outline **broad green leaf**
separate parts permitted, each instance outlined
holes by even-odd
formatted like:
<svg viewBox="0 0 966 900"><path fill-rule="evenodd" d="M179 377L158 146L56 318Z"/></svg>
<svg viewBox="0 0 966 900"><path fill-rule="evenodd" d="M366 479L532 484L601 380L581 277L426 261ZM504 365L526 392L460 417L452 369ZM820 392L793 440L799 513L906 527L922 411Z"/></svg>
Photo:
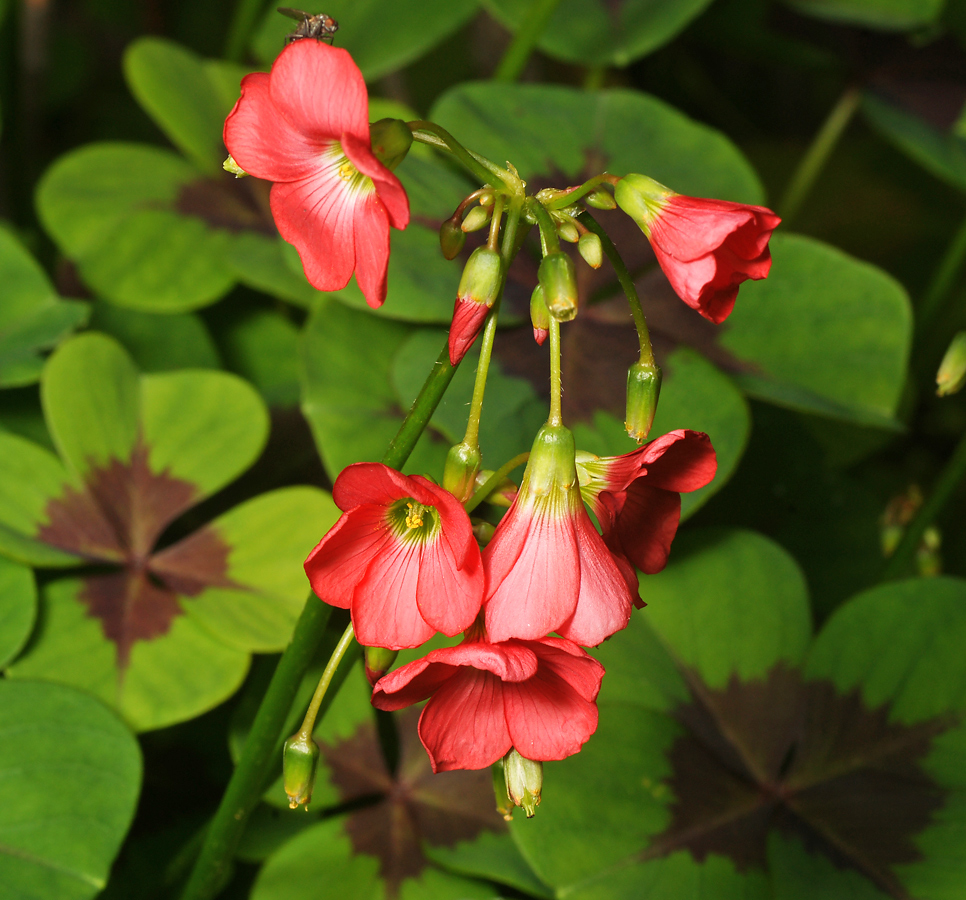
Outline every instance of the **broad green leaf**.
<svg viewBox="0 0 966 900"><path fill-rule="evenodd" d="M142 438L148 448L151 470L190 482L196 487L198 499L214 492L232 480L255 461L267 440L269 425L268 415L262 400L248 383L229 373L201 370L182 371L141 376Z"/></svg>
<svg viewBox="0 0 966 900"><path fill-rule="evenodd" d="M201 177L199 171L172 152L142 145L118 143L97 143L70 152L55 162L42 177L36 196L37 211L44 226L67 256L78 263L83 279L102 296L119 305L156 312L184 312L213 302L229 290L234 280L225 261L230 240L228 232L213 230L200 218L175 212L182 192Z"/></svg>
<svg viewBox="0 0 966 900"><path fill-rule="evenodd" d="M538 40L538 47L550 56L586 66L612 66L625 67L636 59L657 49L672 39L709 5L710 0L625 0L615 3L604 0L564 0L558 4ZM511 0L488 0L487 6L498 19L514 31L520 27L533 3L522 3Z"/></svg>
<svg viewBox="0 0 966 900"><path fill-rule="evenodd" d="M30 682L0 681L0 832L0 882L5 900L88 900L105 888L112 862L133 818L141 780L141 758L137 741L113 714L91 697L66 687Z"/></svg>
<svg viewBox="0 0 966 900"><path fill-rule="evenodd" d="M92 328L109 334L124 346L142 372L158 372L189 368L220 369L218 352L204 323L197 315L189 314L156 315L120 307L99 300L94 306L90 324Z"/></svg>
<svg viewBox="0 0 966 900"><path fill-rule="evenodd" d="M378 873L379 863L374 857L353 854L350 841L344 832L342 819L336 818L322 822L303 832L287 843L265 863L258 875L251 893L251 900L346 900L384 900L384 887Z"/></svg>
<svg viewBox="0 0 966 900"><path fill-rule="evenodd" d="M0 669L12 661L24 646L32 630L36 616L37 593L32 572L29 568L0 558Z"/></svg>
<svg viewBox="0 0 966 900"><path fill-rule="evenodd" d="M774 831L768 838L768 861L774 900L813 900L817 897L840 898L844 900L884 900L889 896L878 889L872 882L855 871L838 867L822 855L808 852L798 839L785 837Z"/></svg>
<svg viewBox="0 0 966 900"><path fill-rule="evenodd" d="M709 435L716 452L718 466L715 478L708 486L697 491L682 494L682 519L688 518L728 482L745 449L751 429L751 418L747 403L730 379L690 348L677 348L665 361L660 400L651 433L652 438L682 428L705 432ZM584 423L576 424L574 431L579 448L601 456L618 455L632 451L639 445L626 435L624 424L608 412L600 411L595 414L592 426Z"/></svg>
<svg viewBox="0 0 966 900"><path fill-rule="evenodd" d="M315 300L321 296L307 281L301 267L297 252L280 238L249 231L243 231L231 236L227 246L226 263L231 269L233 274L242 284L305 308L310 307Z"/></svg>
<svg viewBox="0 0 966 900"><path fill-rule="evenodd" d="M92 468L107 465L111 460L128 461L139 435L140 404L137 371L130 358L114 340L96 333L87 333L63 343L47 362L41 381L42 402L49 429L60 454L74 472L82 475Z"/></svg>
<svg viewBox="0 0 966 900"><path fill-rule="evenodd" d="M247 651L266 652L283 649L291 637L294 626L310 592L302 566L305 557L341 514L328 493L312 487L290 487L263 494L234 508L207 526L230 548L226 577L239 588L210 587L194 598L183 601L186 612L220 641Z"/></svg>
<svg viewBox="0 0 966 900"><path fill-rule="evenodd" d="M616 89L588 92L560 86L469 83L450 89L437 101L429 117L459 136L461 142L501 165L508 159L526 180L551 176L559 188L605 170L619 175L642 171L680 193L751 203L762 203L764 193L755 172L737 148L721 133L694 121L663 102L642 92Z"/></svg>
<svg viewBox="0 0 966 900"><path fill-rule="evenodd" d="M562 761L545 764L542 801L537 815L531 821L517 814L511 823L511 832L526 861L541 880L557 889L560 897L586 878L636 856L649 837L665 829L670 819L668 807L673 798L663 780L671 773L665 754L681 728L669 718L637 707L617 704L601 704L598 730L578 754Z"/></svg>
<svg viewBox="0 0 966 900"><path fill-rule="evenodd" d="M936 22L943 10L944 0L784 0L787 4L798 12L828 21L890 31L907 31L924 28Z"/></svg>
<svg viewBox="0 0 966 900"><path fill-rule="evenodd" d="M485 883L468 879L446 872L431 868L426 868L415 878L405 880L402 884L399 893L400 900L452 900L457 897L461 900L499 900L493 888Z"/></svg>
<svg viewBox="0 0 966 900"><path fill-rule="evenodd" d="M804 669L809 678L830 678L842 694L857 687L870 708L891 701L891 719L909 725L944 713L966 711L966 656L962 651L966 637L966 580L942 577L908 580L880 585L857 596L835 611L816 640Z"/></svg>
<svg viewBox="0 0 966 900"><path fill-rule="evenodd" d="M220 59L205 59L202 64L215 92L215 97L218 108L219 122L219 139L224 120L240 96L240 84L244 76L252 71L252 67ZM219 151L223 150L223 145L219 145ZM224 157L218 161L223 162Z"/></svg>
<svg viewBox="0 0 966 900"><path fill-rule="evenodd" d="M273 406L296 406L300 397L298 355L299 328L280 311L258 309L249 311L234 319L221 329L221 343L228 368L239 373L256 386L267 403Z"/></svg>
<svg viewBox="0 0 966 900"><path fill-rule="evenodd" d="M777 662L795 665L804 657L812 635L806 583L794 560L779 546L756 532L712 529L683 533L675 542L668 567L660 574L641 577L641 596L649 604L641 614L680 664L695 670L710 688L723 689L733 674L745 681L765 675Z"/></svg>
<svg viewBox="0 0 966 900"><path fill-rule="evenodd" d="M722 330L718 343L752 370L736 374L737 383L753 396L795 409L862 424L899 427L893 419L905 379L912 334L912 310L905 289L883 270L850 257L835 248L806 237L778 233L770 241L774 262L768 279L743 283L735 309Z"/></svg>
<svg viewBox="0 0 966 900"><path fill-rule="evenodd" d="M219 93L209 76L202 60L187 49L171 41L155 37L141 37L128 46L124 54L123 69L128 86L140 104L173 143L202 170L210 174L216 174L225 155L222 139L222 128L225 114Z"/></svg>
<svg viewBox="0 0 966 900"><path fill-rule="evenodd" d="M943 134L920 118L868 92L863 99L861 109L869 123L890 142L929 172L961 191L966 192L966 142L957 134Z"/></svg>
<svg viewBox="0 0 966 900"><path fill-rule="evenodd" d="M80 597L83 582L67 578L47 585L42 596L42 617L30 649L7 671L11 677L55 682L81 688L114 707L135 731L155 729L194 717L217 705L236 691L243 680L249 664L249 655L218 642L185 615L176 616L164 638L134 643L129 664L122 673L117 664L115 644L105 637L99 621L90 616Z"/></svg>
<svg viewBox="0 0 966 900"><path fill-rule="evenodd" d="M326 13L339 21L338 45L348 50L366 78L370 81L399 68L418 58L466 22L477 9L477 0L426 0L417 5L386 0L333 0L326 6ZM267 66L282 51L285 37L297 27L297 22L278 13L273 6L266 14L253 43L254 54Z"/></svg>
<svg viewBox="0 0 966 900"><path fill-rule="evenodd" d="M4 286L4 299L0 311L0 386L5 388L33 383L38 379L43 365L42 351L50 348L87 319L89 309L86 303L60 300L43 270L12 233L0 227L0 281Z"/></svg>
<svg viewBox="0 0 966 900"><path fill-rule="evenodd" d="M327 472L333 480L345 466L361 460L379 461L403 420L403 413L391 382L394 357L413 329L403 324L377 318L368 313L351 309L331 300L324 300L314 309L304 329L301 344L302 390L302 410L308 420ZM447 448L443 442L432 443L425 435L404 469L410 472L440 472Z"/></svg>

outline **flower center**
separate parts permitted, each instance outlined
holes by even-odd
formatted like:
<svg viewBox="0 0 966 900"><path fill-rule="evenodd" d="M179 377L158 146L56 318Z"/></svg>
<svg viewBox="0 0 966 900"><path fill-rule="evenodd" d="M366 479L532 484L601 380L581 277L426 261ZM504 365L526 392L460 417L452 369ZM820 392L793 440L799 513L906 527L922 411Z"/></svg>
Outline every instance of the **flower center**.
<svg viewBox="0 0 966 900"><path fill-rule="evenodd" d="M409 502L406 505L408 510L405 521L408 529L422 528L424 525L424 516L428 513L431 508L419 503Z"/></svg>
<svg viewBox="0 0 966 900"><path fill-rule="evenodd" d="M405 541L417 540L422 541L434 538L440 526L438 513L434 506L421 504L412 498L405 498L395 502L390 508L388 517L392 531Z"/></svg>
<svg viewBox="0 0 966 900"><path fill-rule="evenodd" d="M339 166L338 174L341 179L348 182L351 181L360 174L354 165L347 159Z"/></svg>

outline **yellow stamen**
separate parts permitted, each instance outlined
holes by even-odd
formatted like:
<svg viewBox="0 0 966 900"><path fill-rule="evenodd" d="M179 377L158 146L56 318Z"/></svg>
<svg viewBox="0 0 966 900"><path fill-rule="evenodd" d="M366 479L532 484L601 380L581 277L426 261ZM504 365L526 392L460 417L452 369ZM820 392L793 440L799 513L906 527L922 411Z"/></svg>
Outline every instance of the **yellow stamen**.
<svg viewBox="0 0 966 900"><path fill-rule="evenodd" d="M406 522L407 528L412 529L423 527L423 510L422 506L416 506L412 503L407 503L407 507L410 511L406 517Z"/></svg>
<svg viewBox="0 0 966 900"><path fill-rule="evenodd" d="M346 160L340 167L338 173L340 178L346 181L349 181L358 174L358 171L350 161Z"/></svg>

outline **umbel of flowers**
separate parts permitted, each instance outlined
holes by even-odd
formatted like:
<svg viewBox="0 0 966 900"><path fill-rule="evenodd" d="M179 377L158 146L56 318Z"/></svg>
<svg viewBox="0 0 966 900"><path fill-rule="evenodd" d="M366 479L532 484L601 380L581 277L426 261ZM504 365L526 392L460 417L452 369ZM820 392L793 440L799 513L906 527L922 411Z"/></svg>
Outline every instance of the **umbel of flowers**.
<svg viewBox="0 0 966 900"><path fill-rule="evenodd" d="M310 553L304 570L321 601L350 611L351 624L322 680L300 730L286 745L286 784L293 806L311 799L314 716L338 659L353 637L365 646L374 706L393 711L426 700L418 730L435 771L503 766L506 787L498 792L498 807L508 815L519 804L531 815L540 798L541 762L574 755L596 730L603 666L587 651L624 628L641 601L639 575L659 572L667 561L680 516L680 492L697 490L713 480L717 461L709 438L701 433L680 429L645 443L659 396L660 371L654 359L643 310L616 250L588 209L619 207L640 226L676 293L703 316L719 324L732 311L741 281L767 277L771 261L767 241L780 220L767 208L682 196L643 175L602 173L579 185L531 194L511 164L501 167L468 150L435 123L386 121L369 126L365 83L348 52L309 38L288 45L268 73L249 74L224 129L232 170L272 181L271 206L281 235L298 248L308 280L321 291L343 288L353 273L372 307L385 300L390 227L405 228L410 217L405 192L392 171L416 139L449 154L480 183L441 227L441 250L447 259L458 258L468 232L487 228L485 243L469 256L460 280L449 338L449 364L455 367L482 333L477 380L464 439L451 450L439 484L428 476L407 476L381 463L360 462L341 472L332 492L343 516ZM580 313L574 261L561 247L560 240L574 242L583 261L597 268L606 255L621 277L639 337L640 357L628 361L627 431L642 446L621 456L599 457L580 451L562 418L560 328ZM484 473L477 435L505 275L528 230L536 228L543 257L530 308L536 342L550 342L550 409L529 454L509 461L492 460ZM463 640L391 671L397 650L419 647L438 632ZM492 509L509 495L513 501L496 527L471 515L482 502ZM518 489L506 478L527 459Z"/></svg>

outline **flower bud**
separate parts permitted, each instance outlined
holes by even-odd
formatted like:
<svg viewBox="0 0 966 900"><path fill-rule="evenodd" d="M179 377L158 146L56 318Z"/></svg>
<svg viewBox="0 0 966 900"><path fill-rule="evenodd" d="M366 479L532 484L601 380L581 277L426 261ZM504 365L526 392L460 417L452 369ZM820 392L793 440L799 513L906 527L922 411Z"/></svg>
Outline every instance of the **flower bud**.
<svg viewBox="0 0 966 900"><path fill-rule="evenodd" d="M489 311L499 295L503 281L503 266L500 253L483 245L472 252L464 268L458 289L449 336L449 352L451 364L457 366L478 335Z"/></svg>
<svg viewBox="0 0 966 900"><path fill-rule="evenodd" d="M462 222L461 228L464 233L470 233L479 230L487 225L492 215L492 209L480 206L476 206L471 209Z"/></svg>
<svg viewBox="0 0 966 900"><path fill-rule="evenodd" d="M384 118L370 125L370 135L372 150L377 159L390 170L394 170L407 155L413 141L412 131L403 120L391 118Z"/></svg>
<svg viewBox="0 0 966 900"><path fill-rule="evenodd" d="M580 236L578 243L578 251L587 264L596 269L600 267L602 263L602 247L600 239L596 234L588 232Z"/></svg>
<svg viewBox="0 0 966 900"><path fill-rule="evenodd" d="M445 463L442 486L463 503L471 497L476 486L476 477L479 470L481 458L478 448L463 442L454 446L449 450Z"/></svg>
<svg viewBox="0 0 966 900"><path fill-rule="evenodd" d="M247 176L248 173L246 172L236 163L230 154L223 163L223 169L227 172L234 174L236 178Z"/></svg>
<svg viewBox="0 0 966 900"><path fill-rule="evenodd" d="M530 760L523 756L513 747L503 759L504 775L508 797L513 804L524 809L528 818L532 818L541 800L542 780L542 762Z"/></svg>
<svg viewBox="0 0 966 900"><path fill-rule="evenodd" d="M399 651L367 645L364 649L364 659L365 673L370 685L374 685L391 667L395 661Z"/></svg>
<svg viewBox="0 0 966 900"><path fill-rule="evenodd" d="M668 199L675 193L649 177L638 174L629 174L618 182L615 188L615 199L618 206L635 221L645 234L649 236L650 224L655 217L660 214Z"/></svg>
<svg viewBox="0 0 966 900"><path fill-rule="evenodd" d="M567 254L559 251L544 256L538 271L539 282L543 290L543 297L550 315L558 321L570 321L577 315L577 294L576 277L573 262Z"/></svg>
<svg viewBox="0 0 966 900"><path fill-rule="evenodd" d="M533 330L534 339L538 345L543 345L549 333L550 321L550 316L546 305L542 286L538 283L531 296L530 305L530 314Z"/></svg>
<svg viewBox="0 0 966 900"><path fill-rule="evenodd" d="M937 395L941 397L956 393L961 389L966 380L966 331L960 331L953 338L943 358L936 376L937 388Z"/></svg>
<svg viewBox="0 0 966 900"><path fill-rule="evenodd" d="M660 391L662 377L660 368L653 364L648 365L637 362L629 369L627 384L627 401L625 427L628 434L639 443L643 442L651 428L656 410Z"/></svg>
<svg viewBox="0 0 966 900"><path fill-rule="evenodd" d="M471 520L473 534L481 548L486 547L494 535L496 526L484 520L474 519Z"/></svg>
<svg viewBox="0 0 966 900"><path fill-rule="evenodd" d="M443 255L448 260L454 259L461 251L465 243L465 234L461 227L461 223L457 216L443 222L440 229L440 244Z"/></svg>
<svg viewBox="0 0 966 900"><path fill-rule="evenodd" d="M489 504L509 508L516 496L518 488L516 484L508 478L504 478L491 492L485 499ZM480 470L476 477L475 491L481 489L489 478L494 474L494 470Z"/></svg>
<svg viewBox="0 0 966 900"><path fill-rule="evenodd" d="M289 805L293 810L303 803L307 811L312 794L320 752L318 746L311 737L300 732L292 736L285 742L283 750L283 778L284 788L289 800Z"/></svg>
<svg viewBox="0 0 966 900"><path fill-rule="evenodd" d="M507 791L503 760L500 760L492 765L491 769L497 812L503 817L505 821L511 821L514 805L509 796Z"/></svg>
<svg viewBox="0 0 966 900"><path fill-rule="evenodd" d="M570 222L565 221L558 224L557 232L560 238L570 243L576 243L579 239L579 233L575 225Z"/></svg>
<svg viewBox="0 0 966 900"><path fill-rule="evenodd" d="M597 189L584 198L584 204L593 208L604 210L611 210L616 208L617 204L612 195L607 191L603 189Z"/></svg>

